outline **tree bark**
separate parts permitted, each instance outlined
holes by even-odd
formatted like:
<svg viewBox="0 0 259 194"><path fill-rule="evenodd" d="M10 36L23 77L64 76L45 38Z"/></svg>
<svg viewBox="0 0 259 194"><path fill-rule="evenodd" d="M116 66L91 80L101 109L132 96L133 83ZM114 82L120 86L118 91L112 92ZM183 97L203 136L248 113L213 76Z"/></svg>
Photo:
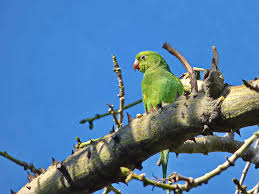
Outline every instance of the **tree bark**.
<svg viewBox="0 0 259 194"><path fill-rule="evenodd" d="M134 120L127 125L112 134L109 134L92 143L87 147L77 151L62 162L62 170L55 165L51 165L46 172L35 178L31 182L26 184L18 193L50 193L91 193L113 183L117 182L124 181L125 177L123 177L120 171L121 166L132 169L137 168L141 168L141 163L153 155L170 147L174 152L181 147L185 141L198 135L210 134L212 132L230 132L231 129L239 129L248 126L259 124L259 93L251 89L244 85L238 86L233 86L225 85L221 90L219 97L213 96L216 92L209 92L214 89L205 84L205 91L197 94L179 97L176 102L157 111ZM259 86L259 80L255 80L252 84ZM257 158L256 167L259 167Z"/></svg>

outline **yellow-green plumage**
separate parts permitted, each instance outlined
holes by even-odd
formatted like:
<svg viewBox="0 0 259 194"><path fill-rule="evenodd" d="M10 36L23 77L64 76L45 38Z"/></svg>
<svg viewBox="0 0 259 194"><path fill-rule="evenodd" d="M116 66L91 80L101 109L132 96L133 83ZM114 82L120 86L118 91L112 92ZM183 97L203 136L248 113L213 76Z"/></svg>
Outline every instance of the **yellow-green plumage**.
<svg viewBox="0 0 259 194"><path fill-rule="evenodd" d="M170 103L174 102L176 97L183 94L183 87L180 80L171 72L169 67L165 60L158 53L151 51L144 51L139 53L136 57L134 65L134 69L138 69L139 71L143 72L144 76L141 84L142 88L142 92L144 108L147 113L153 110L157 110L163 103ZM169 150L165 150L160 153L161 157L160 157L162 165L163 171L163 177L166 178L166 174L168 158Z"/></svg>

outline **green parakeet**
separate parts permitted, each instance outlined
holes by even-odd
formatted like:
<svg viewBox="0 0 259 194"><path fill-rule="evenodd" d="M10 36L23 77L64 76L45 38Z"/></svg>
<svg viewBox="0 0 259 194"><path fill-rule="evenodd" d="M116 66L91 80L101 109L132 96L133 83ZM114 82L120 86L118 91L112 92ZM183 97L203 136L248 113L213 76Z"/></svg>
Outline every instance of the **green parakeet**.
<svg viewBox="0 0 259 194"><path fill-rule="evenodd" d="M180 80L171 72L169 67L164 58L157 53L152 51L144 51L137 54L133 67L135 71L137 69L143 73L143 79L141 83L142 89L142 97L144 108L146 113L157 110L164 103L173 103L178 96L183 94L183 86ZM168 161L169 153L169 149L160 152L160 159L162 166L163 178L166 178L167 165Z"/></svg>

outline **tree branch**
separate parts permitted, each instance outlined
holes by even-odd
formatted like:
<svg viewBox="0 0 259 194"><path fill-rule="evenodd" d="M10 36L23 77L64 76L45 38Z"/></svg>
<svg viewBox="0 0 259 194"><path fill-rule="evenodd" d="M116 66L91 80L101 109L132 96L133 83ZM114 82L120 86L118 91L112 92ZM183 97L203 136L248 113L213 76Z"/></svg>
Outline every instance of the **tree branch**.
<svg viewBox="0 0 259 194"><path fill-rule="evenodd" d="M106 187L105 188L103 194L107 194L111 191L112 191L116 194L121 194L121 191L115 188L111 185L110 185Z"/></svg>
<svg viewBox="0 0 259 194"><path fill-rule="evenodd" d="M18 159L11 156L6 152L1 152L0 150L0 155L10 160L18 165L22 166L23 168L24 166L24 170L25 170L29 169L32 173L36 174L40 174L45 170L43 169L39 169L35 168L33 164L31 163L29 164L23 161L18 160Z"/></svg>
<svg viewBox="0 0 259 194"><path fill-rule="evenodd" d="M233 178L233 181L236 186L236 190L239 191L241 191L242 194L248 194L246 190L247 186L241 185L239 181L235 178Z"/></svg>
<svg viewBox="0 0 259 194"><path fill-rule="evenodd" d="M243 171L242 172L241 178L240 179L239 184L242 186L246 176L251 164L251 162L247 162ZM254 146L255 150L257 151L259 144L259 140L258 138ZM239 190L237 189L235 193L235 194L239 194Z"/></svg>
<svg viewBox="0 0 259 194"><path fill-rule="evenodd" d="M109 107L108 113L109 112L112 114L113 118L114 121L118 129L119 127L120 129L120 124L118 120L115 112L113 108L113 105L107 103L107 104Z"/></svg>
<svg viewBox="0 0 259 194"><path fill-rule="evenodd" d="M165 42L166 43L164 43L162 48L166 49L168 52L178 58L181 63L183 64L187 71L190 77L190 84L192 89L190 90L193 92L198 92L197 81L195 73L189 62L187 61L185 57L184 57L174 48L169 44Z"/></svg>
<svg viewBox="0 0 259 194"><path fill-rule="evenodd" d="M259 181L252 189L247 192L250 194L258 194L259 190Z"/></svg>
<svg viewBox="0 0 259 194"><path fill-rule="evenodd" d="M254 86L250 83L245 80L242 80L244 84L244 85L253 90L257 92L259 92L259 87L258 86Z"/></svg>
<svg viewBox="0 0 259 194"><path fill-rule="evenodd" d="M123 127L112 134L109 134L92 143L86 147L77 151L66 159L62 163L67 170L73 182L73 187L67 187L63 175L53 165L48 168L46 172L42 174L25 185L18 193L43 193L47 191L49 193L62 193L66 192L73 193L91 193L113 183L122 181L126 178L122 175L119 167L124 166L132 170L141 164L145 160L155 154L169 147L176 148L180 146L188 139L204 133L204 127L206 124L206 130L210 132L228 132L232 129L238 129L259 123L259 93L243 85L239 86L226 86L222 92L220 97L216 99L210 98L203 92L199 93L194 97L182 96L178 98L176 102L163 108L163 109L133 120L130 124ZM252 85L259 85L259 80L255 80Z"/></svg>
<svg viewBox="0 0 259 194"><path fill-rule="evenodd" d="M120 92L118 95L120 102L120 107L118 111L119 115L119 118L118 120L120 127L118 128L122 127L123 119L123 113L125 100L124 93L125 95L124 88L124 84L122 80L121 70L118 64L115 56L113 55L112 55L114 67L114 72L116 73L118 80L119 84Z"/></svg>
<svg viewBox="0 0 259 194"><path fill-rule="evenodd" d="M170 147L170 152L175 152L177 155L181 153L190 153L188 154L196 153L200 153L206 155L208 155L208 153L215 152L224 152L233 153L243 145L243 142L238 141L227 137L221 137L214 135L213 136L201 137L195 138L195 142L191 140L189 140L185 141L182 145L176 148L172 147ZM257 153L258 151L256 148L250 147L246 150L242 156L239 156L245 161L249 161L259 167L259 157Z"/></svg>
<svg viewBox="0 0 259 194"><path fill-rule="evenodd" d="M87 122L89 123L89 128L92 129L93 127L93 121L97 120L98 119L102 118L106 116L111 115L111 113L109 112L105 112L107 113L100 114L96 114L95 116L81 120L80 123L81 124L83 124ZM124 105L124 110L125 110L134 106L142 102L142 99L140 99L136 101L125 106ZM116 112L114 113L118 114L119 109L117 109L113 111Z"/></svg>
<svg viewBox="0 0 259 194"><path fill-rule="evenodd" d="M171 180L172 183L177 182L181 180L183 180L187 183L183 184L172 184L174 185L167 184L163 184L157 181L153 181L149 179L145 178L144 174L140 175L140 176L134 173L129 169L124 167L121 167L121 172L128 177L125 180L126 183L130 181L132 179L136 179L142 181L144 185L153 185L164 189L173 190L188 191L192 188L199 186L204 183L206 183L213 177L218 175L225 170L231 166L233 166L235 162L250 146L255 140L259 138L259 131L256 132L256 133L246 140L244 144L231 156L222 164L217 167L213 170L200 177L194 179L190 177L186 177L176 174L178 173L173 173L170 178L174 180ZM238 185L240 190L245 191L245 188L242 187L237 180L233 181Z"/></svg>

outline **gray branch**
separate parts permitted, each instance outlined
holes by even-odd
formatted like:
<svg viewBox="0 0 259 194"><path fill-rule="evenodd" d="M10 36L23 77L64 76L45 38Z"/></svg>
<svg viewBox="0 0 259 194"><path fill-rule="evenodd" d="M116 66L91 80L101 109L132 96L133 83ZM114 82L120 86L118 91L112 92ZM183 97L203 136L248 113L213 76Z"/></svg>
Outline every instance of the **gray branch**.
<svg viewBox="0 0 259 194"><path fill-rule="evenodd" d="M206 91L193 95L179 97L176 102L163 108L158 111L136 119L112 134L109 134L92 143L86 147L77 151L62 162L62 164L72 180L73 184L68 184L66 177L57 169L56 165L50 166L47 171L25 185L18 193L50 193L91 193L113 183L117 182L124 181L125 177L121 174L120 168L121 166L133 169L142 165L140 164L153 155L169 147L174 150L178 149L185 141L199 135L215 132L230 132L231 129L239 129L248 126L259 124L259 93L243 85L239 86L225 86L219 97L215 99L206 95ZM259 85L259 79L253 82L254 86ZM211 78L206 80L216 80ZM249 156L245 159L249 160Z"/></svg>
<svg viewBox="0 0 259 194"><path fill-rule="evenodd" d="M176 148L172 147L170 149L171 152L175 152L176 154L183 153L190 153L188 154L196 153L200 153L206 155L208 155L208 153L215 152L224 152L233 153L243 145L243 142L238 141L227 137L221 137L217 136L213 136L201 137L195 138L196 144L194 141L190 140L185 141L182 145ZM252 147L249 147L241 157L244 161L249 161L254 164L255 164L256 167L259 167L259 150Z"/></svg>

